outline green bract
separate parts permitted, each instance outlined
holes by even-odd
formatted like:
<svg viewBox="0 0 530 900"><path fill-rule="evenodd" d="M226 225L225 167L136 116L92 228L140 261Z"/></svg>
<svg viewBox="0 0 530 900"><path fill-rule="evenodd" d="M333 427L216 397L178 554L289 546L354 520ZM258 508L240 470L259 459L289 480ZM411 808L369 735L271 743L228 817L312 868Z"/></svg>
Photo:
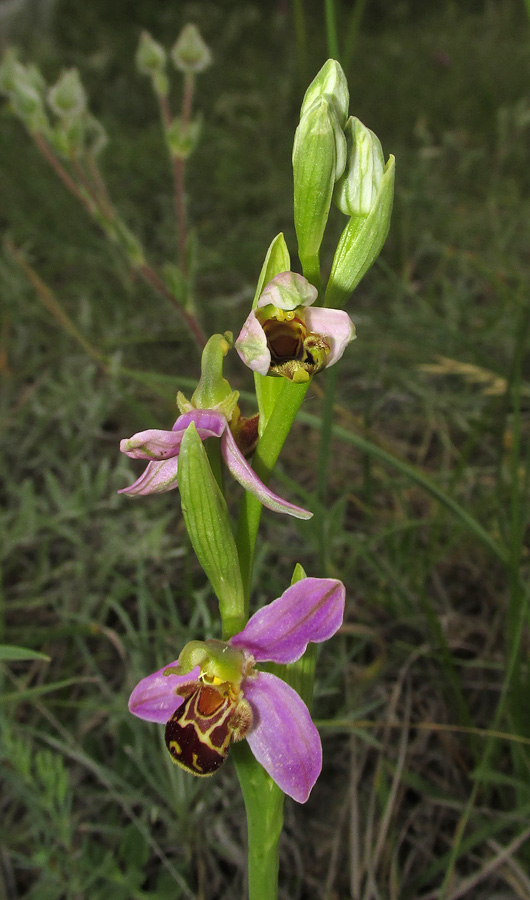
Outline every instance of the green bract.
<svg viewBox="0 0 530 900"><path fill-rule="evenodd" d="M345 124L348 116L349 96L348 86L344 72L339 63L333 59L328 59L307 89L302 103L300 117L302 118L310 108L322 98L326 99L334 108L342 128Z"/></svg>
<svg viewBox="0 0 530 900"><path fill-rule="evenodd" d="M344 305L354 289L379 255L388 233L393 203L395 168L395 158L390 156L385 168L373 206L368 215L355 215L351 217L342 234L335 253L325 299L326 305L337 307Z"/></svg>
<svg viewBox="0 0 530 900"><path fill-rule="evenodd" d="M190 423L183 437L178 460L178 480L185 523L192 544L198 559L207 576L218 599L224 631L228 631L235 620L238 629L240 612L244 605L244 597L237 550L232 533L226 502L214 476L205 450L194 424Z"/></svg>

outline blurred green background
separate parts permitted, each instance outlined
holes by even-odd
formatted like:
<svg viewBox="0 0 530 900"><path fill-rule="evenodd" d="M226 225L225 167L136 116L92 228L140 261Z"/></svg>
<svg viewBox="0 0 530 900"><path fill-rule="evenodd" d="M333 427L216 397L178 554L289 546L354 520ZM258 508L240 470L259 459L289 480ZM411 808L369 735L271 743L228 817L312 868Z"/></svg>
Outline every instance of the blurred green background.
<svg viewBox="0 0 530 900"><path fill-rule="evenodd" d="M320 655L314 711L324 740L324 771L306 807L288 804L281 848L280 897L295 899L530 898L528 638L529 254L530 21L524 2L365 2L333 4L340 52L350 87L350 110L376 133L397 162L396 200L390 234L379 261L360 284L348 307L359 336L341 363L328 502L319 509L316 490L323 378L315 378L274 480L280 493L318 510L314 525L263 516L253 602L265 603L282 593L297 560L314 576L324 533L329 574L344 579L348 593L347 627ZM118 452L119 439L155 423L167 428L175 416L175 392L192 393L200 358L173 309L141 282L55 176L5 101L0 108L0 220L6 239L0 258L1 489L0 642L43 652L50 660L0 661L0 898L154 900L244 896L246 824L231 762L207 785L172 766L159 728L131 719L126 697L139 678L176 656L186 640L216 633L215 601L187 543L177 492L135 501L115 494L138 470ZM295 261L290 152L304 90L329 55L325 6L317 2L176 2L59 0L48 7L29 4L13 16L0 4L0 46L18 45L22 61L37 63L49 83L75 65L110 139L100 162L110 192L124 220L144 242L154 267L177 257L171 176L151 86L135 69L134 56L142 28L169 48L187 21L195 22L212 51L215 64L198 79L195 106L203 115L202 138L187 173L188 212L197 247L196 303L207 332L238 330L247 314L266 249L276 233L283 230ZM28 279L29 264L82 335L111 362L105 369L86 353ZM252 391L252 379L232 353L225 367L234 389ZM182 87L175 72L170 99L177 109ZM333 246L331 238L322 262L329 271ZM343 220L331 217L337 240ZM243 412L254 411L243 393Z"/></svg>

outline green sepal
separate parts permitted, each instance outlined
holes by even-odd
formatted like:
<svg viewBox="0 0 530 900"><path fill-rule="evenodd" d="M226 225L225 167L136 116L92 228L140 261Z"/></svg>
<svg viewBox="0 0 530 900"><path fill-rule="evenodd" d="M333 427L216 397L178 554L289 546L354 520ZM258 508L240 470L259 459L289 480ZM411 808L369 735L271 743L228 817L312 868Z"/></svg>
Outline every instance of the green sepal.
<svg viewBox="0 0 530 900"><path fill-rule="evenodd" d="M232 345L233 337L230 331L223 334L215 334L210 337L203 351L201 361L201 376L196 389L191 398L191 407L201 409L214 409L223 413L230 422L240 394L236 391L232 391L229 383L223 376L223 362L226 354Z"/></svg>
<svg viewBox="0 0 530 900"><path fill-rule="evenodd" d="M223 628L223 632L234 627L237 632L243 627L244 597L237 550L231 528L226 502L214 476L205 450L194 423L190 423L182 439L178 463L178 478L183 516L192 545L199 561L207 576L218 599Z"/></svg>
<svg viewBox="0 0 530 900"><path fill-rule="evenodd" d="M389 229L393 203L395 172L395 158L391 155L386 165L385 170L373 208L367 216L352 216L341 235L334 257L325 297L325 306L337 308L344 305L357 285L377 258L385 242Z"/></svg>
<svg viewBox="0 0 530 900"><path fill-rule="evenodd" d="M273 240L268 249L258 280L252 308L255 309L265 286L277 275L290 270L290 257L283 233L279 233ZM260 438L266 426L283 385L283 379L254 373L256 397L258 405L259 417L258 429Z"/></svg>
<svg viewBox="0 0 530 900"><path fill-rule="evenodd" d="M295 134L292 157L294 184L294 219L298 245L298 252L305 277L319 289L320 285L320 273L319 252L328 218L336 176L337 153L336 140L337 130L334 126L335 111L324 97L310 108L301 119ZM345 151L345 137L341 131Z"/></svg>

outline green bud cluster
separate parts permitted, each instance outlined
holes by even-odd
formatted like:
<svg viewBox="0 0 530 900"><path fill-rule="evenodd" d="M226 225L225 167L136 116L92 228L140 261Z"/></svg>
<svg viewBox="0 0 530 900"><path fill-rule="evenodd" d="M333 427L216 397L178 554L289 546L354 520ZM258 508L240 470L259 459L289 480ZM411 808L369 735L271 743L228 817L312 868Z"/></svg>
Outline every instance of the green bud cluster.
<svg viewBox="0 0 530 900"><path fill-rule="evenodd" d="M202 72L210 66L212 62L212 56L209 48L204 41L197 27L193 24L189 23L182 30L171 51L171 58L176 68L186 74L194 74Z"/></svg>
<svg viewBox="0 0 530 900"><path fill-rule="evenodd" d="M394 178L394 158L390 157L386 165L379 138L355 117L348 117L349 95L345 75L338 61L329 59L307 89L301 107L300 122L296 131L293 150L294 200L294 215L299 255L306 278L320 288L320 250L332 201L349 219L336 251L326 293L326 305L341 306L380 252L388 231L392 206Z"/></svg>
<svg viewBox="0 0 530 900"><path fill-rule="evenodd" d="M49 127L45 108L44 95L46 84L38 68L34 65L25 66L19 61L17 51L13 48L9 48L5 53L0 64L0 91L7 95L12 109L15 115L22 120L31 133L45 133Z"/></svg>

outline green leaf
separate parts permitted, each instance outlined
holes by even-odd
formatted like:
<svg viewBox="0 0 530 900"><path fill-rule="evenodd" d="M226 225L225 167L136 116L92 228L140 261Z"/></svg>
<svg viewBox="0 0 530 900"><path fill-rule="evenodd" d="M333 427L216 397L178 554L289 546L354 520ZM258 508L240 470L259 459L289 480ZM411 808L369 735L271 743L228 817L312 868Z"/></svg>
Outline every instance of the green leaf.
<svg viewBox="0 0 530 900"><path fill-rule="evenodd" d="M0 645L0 661L19 661L40 659L49 662L51 658L45 654L25 648L12 645Z"/></svg>
<svg viewBox="0 0 530 900"><path fill-rule="evenodd" d="M280 233L274 238L269 247L260 274L252 306L254 310L265 286L277 275L283 272L290 271L290 257L283 233ZM270 376L265 376L255 373L254 377L257 402L260 416L259 421L259 435L262 436L282 387L283 379Z"/></svg>
<svg viewBox="0 0 530 900"><path fill-rule="evenodd" d="M214 476L205 449L192 422L185 432L180 449L178 467L178 480L185 523L193 547L218 599L224 631L235 628L237 632L244 626L244 597L237 550L231 528L226 502Z"/></svg>
<svg viewBox="0 0 530 900"><path fill-rule="evenodd" d="M381 251L389 230L393 201L395 173L395 159L390 155L381 183L376 201L370 213L366 216L355 216L351 217L340 238L334 257L325 297L325 306L342 307L346 302L357 285L375 261Z"/></svg>

